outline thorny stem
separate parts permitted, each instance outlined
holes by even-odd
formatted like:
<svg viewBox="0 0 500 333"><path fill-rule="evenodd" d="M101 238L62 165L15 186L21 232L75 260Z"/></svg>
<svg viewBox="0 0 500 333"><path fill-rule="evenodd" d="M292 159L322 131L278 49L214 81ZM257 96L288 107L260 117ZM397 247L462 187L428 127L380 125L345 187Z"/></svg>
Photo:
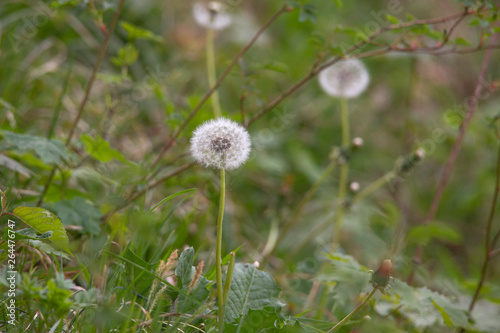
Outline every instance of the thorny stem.
<svg viewBox="0 0 500 333"><path fill-rule="evenodd" d="M329 330L328 329L327 333L333 332L340 328L341 327L356 314L369 302L376 292L377 288L374 287L361 303L350 313L339 322L333 327Z"/></svg>
<svg viewBox="0 0 500 333"><path fill-rule="evenodd" d="M207 30L206 51L207 71L209 86L212 87L216 85L217 78L216 73L215 55L214 46L215 32L213 28L209 27ZM222 116L219 97L218 91L214 89L211 99L212 106L215 117L218 118Z"/></svg>
<svg viewBox="0 0 500 333"><path fill-rule="evenodd" d="M436 191L428 213L423 223L428 224L434 220L445 188L448 183L450 175L459 153L469 125L473 115L477 108L481 92L485 82L485 76L491 57L493 49L488 49L484 57L482 65L474 91L472 98L465 116L465 118L460 127L459 133L456 141L449 156L438 183ZM416 249L413 259L413 263L420 264L423 252L423 246L419 245ZM414 269L408 279L408 283L412 285L414 277ZM493 35L490 43L494 44L498 35Z"/></svg>
<svg viewBox="0 0 500 333"><path fill-rule="evenodd" d="M486 228L485 241L485 256L480 279L468 309L469 313L473 311L474 307L479 296L481 290L486 278L486 275L489 263L492 256L491 254L495 244L491 240L492 226L494 218L497 203L500 190L500 145L498 151L496 174L496 180L493 198L490 212Z"/></svg>
<svg viewBox="0 0 500 333"><path fill-rule="evenodd" d="M65 143L65 147L69 147L75 130L78 123L83 113L83 111L90 95L98 70L103 59L105 55L110 38L113 33L122 10L125 2L125 0L120 0L116 11L109 29L101 46L97 60L95 64L90 78L87 84L86 90L83 98L81 102L78 110L77 115L73 122L69 133ZM54 166L52 169L48 179L37 203L37 206L40 206L47 191L54 177L57 166Z"/></svg>
<svg viewBox="0 0 500 333"><path fill-rule="evenodd" d="M348 158L344 157L346 161L341 165L338 194L338 201L337 210L334 219L334 229L333 233L331 253L334 253L340 241L340 235L345 207L345 202L347 190L348 177L349 169ZM342 145L343 149L347 149L350 143L350 128L347 102L345 98L341 96L340 101L340 105L342 129Z"/></svg>
<svg viewBox="0 0 500 333"><path fill-rule="evenodd" d="M225 200L225 169L220 170L221 183L220 196L219 209L217 223L216 250L216 274L217 286L218 308L218 312L219 332L222 333L223 332L224 318L224 297L222 279L222 230L224 210Z"/></svg>
<svg viewBox="0 0 500 333"><path fill-rule="evenodd" d="M191 120L220 85L232 69L242 57L258 39L266 29L284 13L289 11L289 7L285 5L269 19L254 36L240 51L233 59L229 65L219 77L216 82L203 97L199 103L194 108L187 117L160 152L150 168L154 168L165 154L175 143L177 139L187 125Z"/></svg>

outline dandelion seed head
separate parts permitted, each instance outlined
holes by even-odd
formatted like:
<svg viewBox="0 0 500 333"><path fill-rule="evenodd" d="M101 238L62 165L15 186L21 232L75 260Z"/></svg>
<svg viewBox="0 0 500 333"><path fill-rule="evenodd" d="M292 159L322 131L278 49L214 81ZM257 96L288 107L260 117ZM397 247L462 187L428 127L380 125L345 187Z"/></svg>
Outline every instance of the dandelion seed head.
<svg viewBox="0 0 500 333"><path fill-rule="evenodd" d="M367 70L363 63L357 59L350 59L346 60L340 61L322 70L319 74L319 82L321 87L328 95L336 97L353 98L358 96L367 88L369 81L369 75Z"/></svg>
<svg viewBox="0 0 500 333"><path fill-rule="evenodd" d="M245 128L234 122L225 118L219 118L204 123L195 130L191 139L191 152L194 158L203 166L229 170L237 168L247 160L251 149L251 143L249 135Z"/></svg>
<svg viewBox="0 0 500 333"><path fill-rule="evenodd" d="M230 15L226 12L226 8L222 3L215 1L211 1L207 4L198 2L194 4L193 9L193 15L197 23L201 26L207 28L211 28L215 30L220 30L225 28L231 23L231 19Z"/></svg>

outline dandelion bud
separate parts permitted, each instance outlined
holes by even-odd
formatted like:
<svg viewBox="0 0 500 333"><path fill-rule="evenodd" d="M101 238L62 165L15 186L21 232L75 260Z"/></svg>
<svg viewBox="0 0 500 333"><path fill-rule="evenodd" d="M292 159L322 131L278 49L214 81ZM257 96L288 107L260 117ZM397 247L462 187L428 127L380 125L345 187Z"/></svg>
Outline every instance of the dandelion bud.
<svg viewBox="0 0 500 333"><path fill-rule="evenodd" d="M256 260L253 264L253 266L254 266L258 269L260 267L260 263L257 261Z"/></svg>
<svg viewBox="0 0 500 333"><path fill-rule="evenodd" d="M389 284L392 279L391 277L392 271L392 263L389 259L385 259L379 269L376 270L373 274L371 281L372 285L374 288L378 288L382 290L386 288Z"/></svg>
<svg viewBox="0 0 500 333"><path fill-rule="evenodd" d="M364 142L362 138L358 137L357 137L352 140L352 147L355 148L359 148L363 146Z"/></svg>
<svg viewBox="0 0 500 333"><path fill-rule="evenodd" d="M193 7L193 15L197 23L201 26L207 28L211 28L215 30L219 30L223 29L228 26L231 22L231 18L227 12L224 4L216 1L212 1L207 4L201 3L195 3Z"/></svg>
<svg viewBox="0 0 500 333"><path fill-rule="evenodd" d="M195 130L191 139L191 153L198 163L206 167L211 167L228 170L237 168L247 160L251 149L251 144L249 135L245 128L234 122L225 118L219 118L204 123Z"/></svg>
<svg viewBox="0 0 500 333"><path fill-rule="evenodd" d="M336 97L353 98L358 96L367 88L369 81L369 74L362 62L357 59L349 59L347 60L339 61L321 71L318 78L321 87L328 95Z"/></svg>
<svg viewBox="0 0 500 333"><path fill-rule="evenodd" d="M358 192L360 188L360 184L357 182L352 182L351 184L350 182L349 189L353 192Z"/></svg>

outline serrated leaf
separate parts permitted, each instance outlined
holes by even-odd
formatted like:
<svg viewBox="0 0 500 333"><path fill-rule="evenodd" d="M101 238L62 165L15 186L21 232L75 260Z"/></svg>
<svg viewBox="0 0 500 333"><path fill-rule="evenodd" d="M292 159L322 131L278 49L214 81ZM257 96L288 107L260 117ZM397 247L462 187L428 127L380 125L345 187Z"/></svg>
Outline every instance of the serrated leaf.
<svg viewBox="0 0 500 333"><path fill-rule="evenodd" d="M68 151L62 142L58 140L26 134L20 134L3 130L5 131L0 131L0 150L12 150L19 153L24 153L28 152L33 153L41 159L46 164L58 164L68 160Z"/></svg>
<svg viewBox="0 0 500 333"><path fill-rule="evenodd" d="M225 322L232 323L241 316L246 316L250 310L260 310L266 307L281 307L283 304L278 299L280 289L270 274L259 270L254 266L250 264L245 264L239 263L234 266L233 277L230 290L227 301L225 311Z"/></svg>
<svg viewBox="0 0 500 333"><path fill-rule="evenodd" d="M57 216L45 209L37 207L21 207L14 208L13 213L16 215L33 229L42 234L52 231L52 236L50 239L51 242L61 249L70 254L68 237L63 225Z"/></svg>
<svg viewBox="0 0 500 333"><path fill-rule="evenodd" d="M178 287L188 286L190 284L194 271L193 263L194 261L194 253L195 255L194 249L191 247L182 252L178 260L178 263L175 271L175 275L181 279L178 281L182 283Z"/></svg>
<svg viewBox="0 0 500 333"><path fill-rule="evenodd" d="M124 158L122 154L118 151L110 147L110 143L98 135L97 134L95 139L88 135L85 134L81 136L81 141L85 144L85 149L91 156L104 163L106 163L114 159L118 160L129 165L134 165Z"/></svg>
<svg viewBox="0 0 500 333"><path fill-rule="evenodd" d="M428 224L416 226L409 231L407 235L407 240L411 243L415 244L424 245L428 243L432 239L437 239L443 241L452 243L457 244L462 240L462 235L458 231L453 228L437 222L433 222Z"/></svg>

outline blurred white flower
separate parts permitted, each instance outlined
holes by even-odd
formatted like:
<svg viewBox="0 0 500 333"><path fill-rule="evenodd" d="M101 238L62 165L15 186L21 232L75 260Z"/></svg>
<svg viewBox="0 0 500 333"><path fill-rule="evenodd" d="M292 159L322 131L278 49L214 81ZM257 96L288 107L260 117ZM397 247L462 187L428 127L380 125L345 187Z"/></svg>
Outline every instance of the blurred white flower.
<svg viewBox="0 0 500 333"><path fill-rule="evenodd" d="M357 59L350 59L337 62L331 66L326 68L319 73L319 83L323 90L329 95L336 97L354 98L361 94L367 87L369 82L369 75L367 70L363 63Z"/></svg>
<svg viewBox="0 0 500 333"><path fill-rule="evenodd" d="M215 30L219 30L223 29L228 26L231 22L231 17L226 11L225 5L219 2L215 1L211 1L206 4L198 2L194 4L193 9L193 15L197 23L201 26L207 28L211 28Z"/></svg>
<svg viewBox="0 0 500 333"><path fill-rule="evenodd" d="M191 153L198 163L206 167L216 167L214 168L229 170L237 168L247 160L251 149L251 144L250 137L246 129L235 122L225 118L218 118L218 119L207 121L195 130L191 139Z"/></svg>

